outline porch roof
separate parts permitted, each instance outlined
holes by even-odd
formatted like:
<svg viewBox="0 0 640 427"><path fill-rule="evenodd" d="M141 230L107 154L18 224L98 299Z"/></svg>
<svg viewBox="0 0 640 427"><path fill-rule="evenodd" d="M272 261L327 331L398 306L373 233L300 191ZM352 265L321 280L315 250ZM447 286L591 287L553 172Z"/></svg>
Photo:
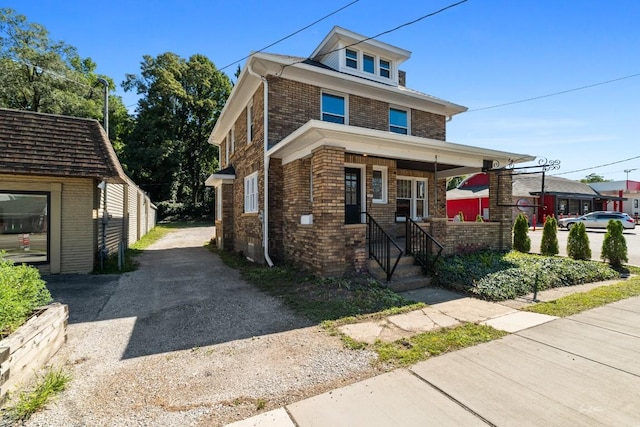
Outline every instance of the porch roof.
<svg viewBox="0 0 640 427"><path fill-rule="evenodd" d="M205 186L213 187L217 187L224 183L232 183L235 178L235 169L233 165L231 165L217 172L212 174L207 178L205 182Z"/></svg>
<svg viewBox="0 0 640 427"><path fill-rule="evenodd" d="M480 171L487 162L497 161L501 164L528 162L534 160L535 156L500 151L395 133L315 120L311 120L268 150L267 156L282 159L283 164L307 157L317 148L325 145L344 148L345 152L408 161L424 162L438 165L437 179Z"/></svg>

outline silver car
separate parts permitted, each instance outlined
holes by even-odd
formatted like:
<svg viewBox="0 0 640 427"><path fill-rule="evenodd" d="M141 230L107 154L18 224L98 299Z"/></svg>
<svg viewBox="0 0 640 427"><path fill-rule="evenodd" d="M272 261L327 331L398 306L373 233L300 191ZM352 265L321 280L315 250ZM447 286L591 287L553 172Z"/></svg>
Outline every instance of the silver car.
<svg viewBox="0 0 640 427"><path fill-rule="evenodd" d="M561 228L565 228L568 230L575 224L579 222L583 222L586 228L606 228L609 220L617 220L621 222L624 229L635 229L635 220L625 213L606 211L595 211L597 212L592 212L583 216L572 218L565 218L558 220L558 224Z"/></svg>

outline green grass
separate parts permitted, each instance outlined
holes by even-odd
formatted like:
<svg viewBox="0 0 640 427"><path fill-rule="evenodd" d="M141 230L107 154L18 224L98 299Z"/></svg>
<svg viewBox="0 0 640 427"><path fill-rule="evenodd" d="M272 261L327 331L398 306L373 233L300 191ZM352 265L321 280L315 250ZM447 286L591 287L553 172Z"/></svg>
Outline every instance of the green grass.
<svg viewBox="0 0 640 427"><path fill-rule="evenodd" d="M17 424L26 421L31 415L40 410L58 394L65 389L71 377L61 369L50 370L37 379L35 387L31 390L20 392L16 399L5 409L3 409L3 420Z"/></svg>
<svg viewBox="0 0 640 427"><path fill-rule="evenodd" d="M219 255L225 264L240 271L243 278L261 290L280 299L296 312L317 323L344 318L357 318L364 315L369 315L387 310L401 310L410 307L416 308L415 303L404 298L384 287L375 281L365 276L357 276L341 278L318 278L292 268L278 266L270 268L253 263L238 255L217 249L210 243L209 249Z"/></svg>
<svg viewBox="0 0 640 427"><path fill-rule="evenodd" d="M397 367L405 367L434 356L491 341L506 336L506 332L497 330L487 325L480 325L472 323L466 323L455 327L446 328L419 334L409 338L400 340L390 343L386 343L378 341L373 345L373 349L378 353L378 361Z"/></svg>
<svg viewBox="0 0 640 427"><path fill-rule="evenodd" d="M142 251L169 233L178 229L192 227L211 226L211 223L203 222L173 222L171 223L159 223L139 240L125 250L125 257L122 269L118 269L118 261L117 254L111 255L105 263L102 270L98 262L93 272L95 274L118 274L137 270L138 264L135 259Z"/></svg>
<svg viewBox="0 0 640 427"><path fill-rule="evenodd" d="M640 295L640 277L635 277L612 285L602 286L583 293L577 293L563 297L553 301L541 303L528 307L525 310L533 312L555 316L563 317L579 313L583 311L631 297Z"/></svg>

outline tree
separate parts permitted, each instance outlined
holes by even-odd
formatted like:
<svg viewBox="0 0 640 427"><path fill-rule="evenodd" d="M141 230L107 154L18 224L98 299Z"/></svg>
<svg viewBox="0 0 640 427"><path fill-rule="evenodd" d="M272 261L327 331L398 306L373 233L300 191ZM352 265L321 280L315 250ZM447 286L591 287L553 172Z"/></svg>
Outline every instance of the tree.
<svg viewBox="0 0 640 427"><path fill-rule="evenodd" d="M559 248L557 236L557 222L555 218L551 216L547 216L544 225L540 251L541 254L547 256L553 256L559 254Z"/></svg>
<svg viewBox="0 0 640 427"><path fill-rule="evenodd" d="M589 244L589 239L587 235L585 226L583 222L578 222L570 229L567 244L567 253L569 257L578 260L589 260L591 257L591 252Z"/></svg>
<svg viewBox="0 0 640 427"><path fill-rule="evenodd" d="M462 175L464 176L460 176L452 177L447 180L446 191L451 190L456 188L466 179L466 175Z"/></svg>
<svg viewBox="0 0 640 427"><path fill-rule="evenodd" d="M616 220L609 220L602 245L601 256L604 261L608 260L611 266L615 268L618 268L622 267L623 263L628 262L627 249L626 241L623 234L623 227L621 222Z"/></svg>
<svg viewBox="0 0 640 427"><path fill-rule="evenodd" d="M513 230L513 246L514 250L525 253L529 253L531 246L531 241L528 235L528 228L529 228L527 216L523 213L520 213L517 217L514 223Z"/></svg>
<svg viewBox="0 0 640 427"><path fill-rule="evenodd" d="M605 178L601 176L594 173L591 173L584 178L580 180L580 182L585 183L590 183L607 182L612 180L603 179Z"/></svg>
<svg viewBox="0 0 640 427"><path fill-rule="evenodd" d="M78 54L76 48L61 41L52 41L46 28L39 24L27 22L27 18L10 9L0 9L0 107L98 119L103 119L104 98L102 88L97 88L99 78L105 79L109 84L109 91L115 90L115 85L109 77L94 73L97 65L89 58L81 58ZM110 123L114 126L109 131L112 140L121 142L123 133L127 130L131 119L120 98L110 95L109 104Z"/></svg>
<svg viewBox="0 0 640 427"><path fill-rule="evenodd" d="M204 200L205 191L204 182L217 166L217 148L207 143L208 138L232 88L230 80L227 75L219 71L207 57L197 54L186 60L171 52L154 57L144 55L140 75L128 74L122 84L125 91L135 90L142 96L137 105L137 120L123 151L124 162L136 181L149 192L153 200L169 200L197 204Z"/></svg>

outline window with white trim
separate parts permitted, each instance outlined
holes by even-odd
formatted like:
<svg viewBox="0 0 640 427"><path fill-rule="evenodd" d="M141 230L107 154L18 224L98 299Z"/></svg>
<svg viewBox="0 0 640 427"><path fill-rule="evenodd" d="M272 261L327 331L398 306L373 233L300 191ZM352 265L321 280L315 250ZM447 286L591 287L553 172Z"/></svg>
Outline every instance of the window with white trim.
<svg viewBox="0 0 640 427"><path fill-rule="evenodd" d="M225 168L229 163L229 156L230 152L229 141L229 137L225 138Z"/></svg>
<svg viewBox="0 0 640 427"><path fill-rule="evenodd" d="M397 180L396 221L405 221L406 216L416 220L428 216L428 203L427 180L423 178L398 177Z"/></svg>
<svg viewBox="0 0 640 427"><path fill-rule="evenodd" d="M345 96L338 95L330 93L323 92L321 96L321 110L322 114L321 119L328 122L343 124L347 124L347 100Z"/></svg>
<svg viewBox="0 0 640 427"><path fill-rule="evenodd" d="M373 166L372 177L372 191L373 197L372 202L382 204L387 203L387 167L381 166Z"/></svg>
<svg viewBox="0 0 640 427"><path fill-rule="evenodd" d="M409 121L408 117L409 115L407 110L396 108L391 107L389 110L389 131L400 134L409 134L409 127L408 125Z"/></svg>
<svg viewBox="0 0 640 427"><path fill-rule="evenodd" d="M346 66L350 68L357 69L358 69L358 52L354 50L350 49L345 49L345 52Z"/></svg>
<svg viewBox="0 0 640 427"><path fill-rule="evenodd" d="M258 213L258 174L259 173L255 172L244 178L244 213Z"/></svg>
<svg viewBox="0 0 640 427"><path fill-rule="evenodd" d="M375 74L375 57L372 56L367 54L363 54L363 71L368 73Z"/></svg>
<svg viewBox="0 0 640 427"><path fill-rule="evenodd" d="M230 150L232 154L235 152L235 124L234 124L231 129L230 134Z"/></svg>
<svg viewBox="0 0 640 427"><path fill-rule="evenodd" d="M254 134L253 113L253 102L250 102L247 106L247 144L251 144L253 141Z"/></svg>
<svg viewBox="0 0 640 427"><path fill-rule="evenodd" d="M379 73L381 77L390 78L391 76L391 65L390 61L384 59L380 59L379 62Z"/></svg>

